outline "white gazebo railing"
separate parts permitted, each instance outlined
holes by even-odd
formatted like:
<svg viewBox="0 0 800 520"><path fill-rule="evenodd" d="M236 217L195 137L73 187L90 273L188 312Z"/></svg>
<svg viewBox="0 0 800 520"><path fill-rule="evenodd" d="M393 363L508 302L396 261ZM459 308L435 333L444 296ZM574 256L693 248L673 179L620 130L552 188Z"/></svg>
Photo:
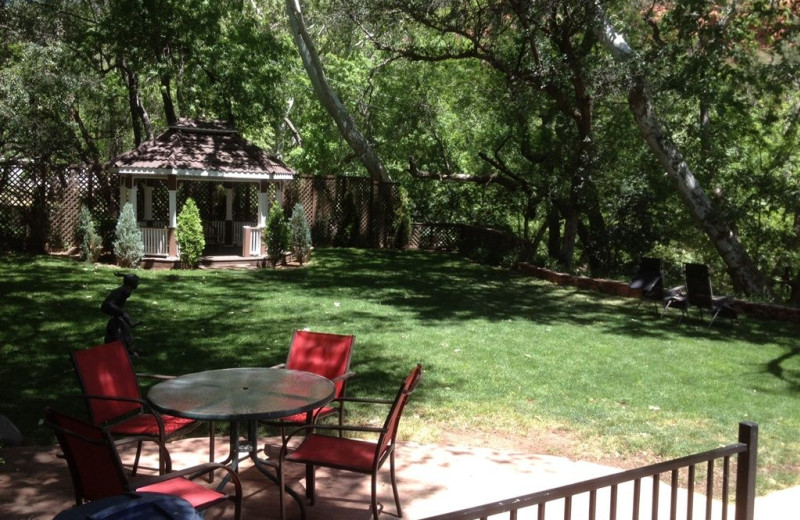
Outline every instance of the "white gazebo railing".
<svg viewBox="0 0 800 520"><path fill-rule="evenodd" d="M140 230L141 231L144 244L144 254L148 256L168 256L169 252L168 236L166 227L141 227Z"/></svg>
<svg viewBox="0 0 800 520"><path fill-rule="evenodd" d="M229 244L239 246L243 245L243 226L255 226L255 222L249 221L232 221L232 235L229 240L226 231L226 221L222 220L215 220L204 223L204 236L208 245L218 245Z"/></svg>
<svg viewBox="0 0 800 520"><path fill-rule="evenodd" d="M243 257L258 257L262 256L262 228L247 226L243 226L244 242L242 247Z"/></svg>
<svg viewBox="0 0 800 520"><path fill-rule="evenodd" d="M256 225L256 223L251 221L233 221L233 231L232 244L240 246L243 244L243 235L245 227L252 227Z"/></svg>
<svg viewBox="0 0 800 520"><path fill-rule="evenodd" d="M242 256L262 256L262 229L255 227L255 222L241 221L234 221L232 227L232 235L231 240L227 242L225 221L211 221L203 225L207 245L220 245L227 243L242 248ZM160 221L146 222L152 226L144 226L140 224L144 244L145 256L169 256L168 228Z"/></svg>

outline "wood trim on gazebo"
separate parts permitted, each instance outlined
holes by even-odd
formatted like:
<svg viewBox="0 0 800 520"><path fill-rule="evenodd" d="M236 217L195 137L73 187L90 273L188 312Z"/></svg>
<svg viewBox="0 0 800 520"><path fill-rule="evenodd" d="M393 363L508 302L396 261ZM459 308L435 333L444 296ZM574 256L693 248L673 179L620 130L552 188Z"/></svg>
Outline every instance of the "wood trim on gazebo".
<svg viewBox="0 0 800 520"><path fill-rule="evenodd" d="M136 213L137 183L143 180L166 180L169 200L169 211L166 229L167 256L173 258L178 256L175 232L177 225L177 194L178 182L222 182L226 191L226 208L225 235L230 238L233 234L233 183L254 183L259 186L258 205L255 229L258 236L246 237L252 247L243 247L243 256L249 256L260 247L260 233L266 222L269 209L269 184L277 184L277 202L281 204L284 182L294 179L295 172L278 159L246 140L228 123L217 121L182 120L162 134L113 160L111 166L120 176L120 208L127 202L132 202ZM144 182L144 218L149 221L152 217L152 188Z"/></svg>

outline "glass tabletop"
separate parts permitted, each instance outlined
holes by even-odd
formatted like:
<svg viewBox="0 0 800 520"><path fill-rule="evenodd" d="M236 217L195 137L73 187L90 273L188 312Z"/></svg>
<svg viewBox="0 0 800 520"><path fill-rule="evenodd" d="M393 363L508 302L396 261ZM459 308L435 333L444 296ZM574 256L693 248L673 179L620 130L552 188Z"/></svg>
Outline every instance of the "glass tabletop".
<svg viewBox="0 0 800 520"><path fill-rule="evenodd" d="M326 404L334 398L335 386L331 381L321 376L307 372L270 368L229 368L189 374L155 384L148 393L147 398L159 411L172 415L200 420L228 420L273 419L313 410Z"/></svg>

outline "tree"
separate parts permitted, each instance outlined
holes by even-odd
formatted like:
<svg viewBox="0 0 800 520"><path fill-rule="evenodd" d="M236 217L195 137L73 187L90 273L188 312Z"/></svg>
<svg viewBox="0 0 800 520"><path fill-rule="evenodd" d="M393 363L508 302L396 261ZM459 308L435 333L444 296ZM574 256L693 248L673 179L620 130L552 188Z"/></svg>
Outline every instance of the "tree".
<svg viewBox="0 0 800 520"><path fill-rule="evenodd" d="M687 208L707 235L727 266L736 287L749 295L761 295L766 285L764 279L728 222L711 202L678 148L663 128L652 102L643 67L632 64L630 71L629 105L643 138L664 168L672 178ZM607 18L598 0L594 4L597 15L595 26L597 37L618 61L627 62L634 58L634 53L621 34L616 31Z"/></svg>
<svg viewBox="0 0 800 520"><path fill-rule="evenodd" d="M177 223L177 240L180 253L181 262L186 266L193 268L197 267L202 256L205 245L205 239L203 233L203 226L198 207L192 198L188 198L178 216Z"/></svg>
<svg viewBox="0 0 800 520"><path fill-rule="evenodd" d="M287 249L289 245L289 228L286 223L282 209L279 204L274 204L270 207L266 229L266 234L263 239L267 249L267 258L274 267L282 255Z"/></svg>
<svg viewBox="0 0 800 520"><path fill-rule="evenodd" d="M351 116L327 81L323 67L313 42L306 28L299 0L286 0L286 9L293 37L317 97L336 123L342 137L346 140L375 181L386 182L391 180L382 162L372 146L359 130Z"/></svg>
<svg viewBox="0 0 800 520"><path fill-rule="evenodd" d="M295 258L301 265L310 257L312 245L310 226L306 217L303 205L300 202L294 205L289 224L290 232L290 238L289 242L290 248Z"/></svg>
<svg viewBox="0 0 800 520"><path fill-rule="evenodd" d="M495 99L516 110L508 110L505 125L508 131L501 134L493 148L479 155L496 174L525 193L525 219L529 220L541 200L547 200L553 211L564 222L559 255L561 264L572 271L578 237L582 236L583 250L593 272L597 272L608 259L606 223L601 209L597 182L602 172L597 168L598 158L594 133L594 97L603 89L602 62L592 53L594 40L587 19L593 14L584 2L501 2L484 6L447 1L435 9L428 9L426 2L387 0L364 2L353 0L347 3L351 16L357 17L376 46L394 57L434 64L456 60L476 61L491 69L503 81L495 80ZM538 148L554 129L560 136L561 151ZM562 228L554 225L551 232L560 233ZM557 173L544 182L543 175ZM562 186L551 185L556 177ZM446 172L440 178L454 178ZM525 103L514 103L521 98Z"/></svg>
<svg viewBox="0 0 800 520"><path fill-rule="evenodd" d="M94 221L90 209L84 204L82 204L75 232L75 238L83 260L88 263L94 263L99 259L102 249L102 239L97 233Z"/></svg>
<svg viewBox="0 0 800 520"><path fill-rule="evenodd" d="M118 264L123 267L136 267L144 256L144 245L141 231L138 226L132 204L128 202L124 206L118 219L115 231L115 239L113 243L114 252Z"/></svg>

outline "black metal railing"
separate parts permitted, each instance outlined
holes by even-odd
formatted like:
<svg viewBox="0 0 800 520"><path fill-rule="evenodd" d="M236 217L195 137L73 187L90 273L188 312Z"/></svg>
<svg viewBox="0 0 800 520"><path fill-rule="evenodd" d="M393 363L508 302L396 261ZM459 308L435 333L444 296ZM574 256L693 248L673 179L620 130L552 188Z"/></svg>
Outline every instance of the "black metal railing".
<svg viewBox="0 0 800 520"><path fill-rule="evenodd" d="M607 518L611 520L622 518L637 520L645 518L658 519L661 513L663 518L693 520L697 514L706 520L728 520L732 505L735 510L732 520L752 520L754 509L758 427L756 423L740 422L739 427L739 442L728 446L668 461L491 503L430 517L423 520L482 520L494 515L516 520L521 510L531 508L537 519L542 520L560 517L547 514L547 506L551 504L563 510L563 520ZM694 491L699 487L705 494L704 511L695 511ZM643 482L651 478L650 508L643 507ZM661 501L662 476L669 476L669 504ZM608 506L607 516L599 510L599 493L606 489L604 503ZM586 507L585 514L578 513L575 499L583 495ZM632 492L620 493L621 485L631 485ZM679 491L683 486L687 490L684 499L679 501ZM721 495L719 505L714 507L714 497L717 492ZM698 482L697 475L705 471L705 482ZM735 502L730 504L730 489L734 489ZM733 462L735 462L735 480L731 480ZM581 514L577 518L572 513Z"/></svg>

